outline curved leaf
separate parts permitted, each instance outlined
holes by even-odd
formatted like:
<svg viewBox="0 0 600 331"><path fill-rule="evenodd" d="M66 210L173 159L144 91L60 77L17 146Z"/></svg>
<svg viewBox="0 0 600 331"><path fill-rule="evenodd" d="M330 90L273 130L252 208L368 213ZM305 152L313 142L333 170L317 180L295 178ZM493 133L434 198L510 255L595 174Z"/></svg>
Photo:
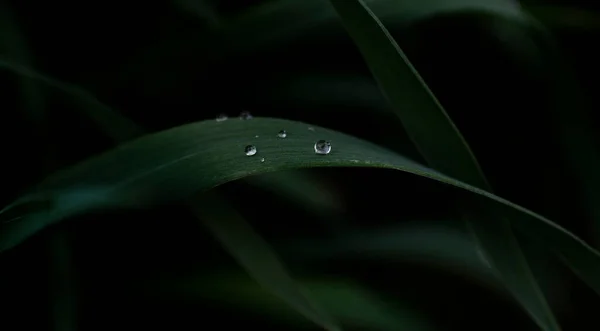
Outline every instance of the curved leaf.
<svg viewBox="0 0 600 331"><path fill-rule="evenodd" d="M485 198L477 201L494 212L517 220L514 225L524 233L545 241L550 248L557 250L586 281L600 294L599 270L600 254L569 232L541 216L490 193L451 178L374 144L334 131L314 126L309 130L309 124L279 119L256 118L248 121L230 120L224 122L208 121L197 122L139 138L56 174L43 181L34 192L10 205L0 212L0 251L13 247L46 226L95 208L105 208L117 204L138 206L144 204L185 199L199 191L204 191L230 181L255 174L271 172L279 170L312 167L369 167L399 170L455 186ZM332 142L332 152L328 155L316 155L313 150L314 142L326 138ZM256 155L249 157L244 154L244 147L250 143L255 144L258 150ZM41 200L48 202L27 213L28 205ZM286 139L277 138L277 131L287 129L288 135ZM87 196L78 195L79 190L88 192Z"/></svg>
<svg viewBox="0 0 600 331"><path fill-rule="evenodd" d="M432 167L463 181L484 189L492 190L468 145L445 111L391 35L375 15L362 0L330 0L350 35L354 40L380 87L385 94L414 144ZM463 211L463 217L485 255L508 289L543 330L561 330L527 263L508 220L482 210Z"/></svg>

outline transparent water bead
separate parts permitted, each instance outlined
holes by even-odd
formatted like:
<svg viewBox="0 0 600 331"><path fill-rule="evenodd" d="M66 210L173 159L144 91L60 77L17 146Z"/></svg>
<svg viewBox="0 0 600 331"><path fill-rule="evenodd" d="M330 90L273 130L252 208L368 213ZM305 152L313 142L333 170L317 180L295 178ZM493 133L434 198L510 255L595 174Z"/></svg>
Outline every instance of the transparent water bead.
<svg viewBox="0 0 600 331"><path fill-rule="evenodd" d="M321 155L326 155L330 153L331 151L331 143L328 141L324 140L320 140L315 143L314 148L315 153Z"/></svg>
<svg viewBox="0 0 600 331"><path fill-rule="evenodd" d="M255 146L253 145L249 145L245 147L245 155L248 156L252 156L256 154L257 152L257 150Z"/></svg>
<svg viewBox="0 0 600 331"><path fill-rule="evenodd" d="M314 127L308 127L309 132L310 131L314 131L313 132L315 131Z"/></svg>
<svg viewBox="0 0 600 331"><path fill-rule="evenodd" d="M261 162L265 162L265 158L261 158Z"/></svg>
<svg viewBox="0 0 600 331"><path fill-rule="evenodd" d="M220 114L216 117L216 121L218 122L222 122L227 120L228 118L228 116L226 114L222 113Z"/></svg>
<svg viewBox="0 0 600 331"><path fill-rule="evenodd" d="M287 136L287 132L284 130L282 130L278 132L277 136L280 138L286 138Z"/></svg>
<svg viewBox="0 0 600 331"><path fill-rule="evenodd" d="M253 117L250 112L246 111L242 111L239 116L240 119L243 120L249 120L253 118Z"/></svg>

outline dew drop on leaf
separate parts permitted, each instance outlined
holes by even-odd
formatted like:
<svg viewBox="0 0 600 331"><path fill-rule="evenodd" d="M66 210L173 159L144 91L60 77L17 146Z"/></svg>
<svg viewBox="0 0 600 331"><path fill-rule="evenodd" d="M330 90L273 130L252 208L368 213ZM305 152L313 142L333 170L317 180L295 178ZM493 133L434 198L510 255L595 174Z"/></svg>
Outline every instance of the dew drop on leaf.
<svg viewBox="0 0 600 331"><path fill-rule="evenodd" d="M249 120L253 118L253 117L250 112L246 111L242 111L239 116L240 119L243 120Z"/></svg>
<svg viewBox="0 0 600 331"><path fill-rule="evenodd" d="M257 150L255 146L253 145L249 145L245 147L245 155L248 156L252 156L256 154L257 152Z"/></svg>
<svg viewBox="0 0 600 331"><path fill-rule="evenodd" d="M218 122L222 122L227 120L228 118L228 116L226 114L222 113L220 114L216 117L216 121Z"/></svg>
<svg viewBox="0 0 600 331"><path fill-rule="evenodd" d="M287 132L284 130L282 130L278 132L277 136L280 138L286 138L287 136Z"/></svg>
<svg viewBox="0 0 600 331"><path fill-rule="evenodd" d="M328 141L324 140L320 140L315 143L314 148L315 153L321 155L326 155L330 153L331 151L331 143Z"/></svg>

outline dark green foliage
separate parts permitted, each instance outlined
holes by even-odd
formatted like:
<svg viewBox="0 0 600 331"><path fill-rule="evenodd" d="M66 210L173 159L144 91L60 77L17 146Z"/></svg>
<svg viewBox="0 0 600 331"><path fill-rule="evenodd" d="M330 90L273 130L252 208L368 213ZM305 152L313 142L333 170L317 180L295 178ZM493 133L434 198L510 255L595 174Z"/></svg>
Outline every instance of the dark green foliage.
<svg viewBox="0 0 600 331"><path fill-rule="evenodd" d="M565 330L594 329L600 304L600 255L598 251L598 147L595 82L598 71L595 50L585 41L597 38L595 9L529 0L520 5L512 0L264 0L187 0L133 4L112 2L70 3L36 3L26 0L0 3L0 80L4 88L0 134L3 150L3 186L0 197L0 296L8 306L0 316L1 330L41 329L63 330L239 328L357 330L495 330L520 329ZM312 146L320 139L331 141L331 154L317 155ZM244 121L236 115L248 109L255 117ZM243 154L248 144L258 148L253 156ZM230 115L227 121L214 120L219 112ZM286 138L276 136L284 128Z"/></svg>

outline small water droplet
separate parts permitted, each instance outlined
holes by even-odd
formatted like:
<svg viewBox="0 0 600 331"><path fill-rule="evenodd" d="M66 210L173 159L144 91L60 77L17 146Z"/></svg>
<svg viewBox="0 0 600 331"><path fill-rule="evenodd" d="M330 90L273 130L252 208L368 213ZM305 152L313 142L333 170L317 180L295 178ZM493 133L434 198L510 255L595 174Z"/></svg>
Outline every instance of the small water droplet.
<svg viewBox="0 0 600 331"><path fill-rule="evenodd" d="M259 135L255 135L255 138L259 138Z"/></svg>
<svg viewBox="0 0 600 331"><path fill-rule="evenodd" d="M328 141L324 140L320 140L315 143L314 148L315 153L321 155L326 155L330 153L331 151L331 143Z"/></svg>
<svg viewBox="0 0 600 331"><path fill-rule="evenodd" d="M280 138L286 138L287 136L287 132L284 130L282 130L278 132L277 136Z"/></svg>
<svg viewBox="0 0 600 331"><path fill-rule="evenodd" d="M253 118L253 117L250 112L246 111L242 111L239 116L240 119L243 120L249 120Z"/></svg>
<svg viewBox="0 0 600 331"><path fill-rule="evenodd" d="M216 117L216 121L218 122L222 122L227 120L228 118L228 116L226 114L222 113L220 114Z"/></svg>
<svg viewBox="0 0 600 331"><path fill-rule="evenodd" d="M245 155L248 156L252 156L256 154L257 152L257 150L255 146L253 145L247 145L245 148Z"/></svg>
<svg viewBox="0 0 600 331"><path fill-rule="evenodd" d="M314 131L313 132L315 131L314 127L308 127L309 132L310 131Z"/></svg>
<svg viewBox="0 0 600 331"><path fill-rule="evenodd" d="M261 162L265 162L265 158L261 158Z"/></svg>

